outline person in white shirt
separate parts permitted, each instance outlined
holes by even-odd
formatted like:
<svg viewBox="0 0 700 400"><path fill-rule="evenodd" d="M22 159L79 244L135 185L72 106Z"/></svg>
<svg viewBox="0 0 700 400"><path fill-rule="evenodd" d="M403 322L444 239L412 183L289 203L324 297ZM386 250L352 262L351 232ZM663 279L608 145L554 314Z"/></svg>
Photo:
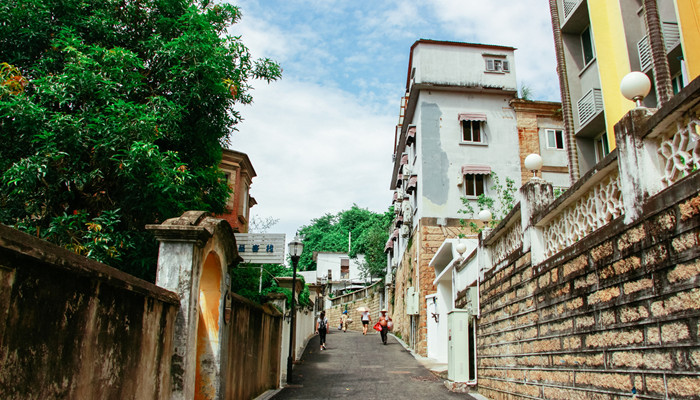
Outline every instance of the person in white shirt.
<svg viewBox="0 0 700 400"><path fill-rule="evenodd" d="M371 317L369 311L363 311L361 315L361 318L363 326L363 335L367 334L368 327L370 322L371 322Z"/></svg>

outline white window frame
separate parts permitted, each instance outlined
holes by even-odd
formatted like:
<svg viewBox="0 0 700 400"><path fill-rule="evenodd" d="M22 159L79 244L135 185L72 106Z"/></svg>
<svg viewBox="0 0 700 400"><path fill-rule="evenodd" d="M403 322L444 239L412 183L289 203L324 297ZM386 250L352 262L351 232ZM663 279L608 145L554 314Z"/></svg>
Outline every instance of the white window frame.
<svg viewBox="0 0 700 400"><path fill-rule="evenodd" d="M485 63L485 71L493 73L510 73L509 62L505 57L499 57L488 56L484 57Z"/></svg>
<svg viewBox="0 0 700 400"><path fill-rule="evenodd" d="M560 150L564 150L565 148L564 137L564 133L562 129L545 129L546 143L548 149ZM557 147L557 140L556 133L560 131L561 137L561 147ZM550 138L550 133L554 135L554 143L551 143Z"/></svg>
<svg viewBox="0 0 700 400"><path fill-rule="evenodd" d="M460 122L460 133L461 143L466 143L483 144L485 143L484 136L484 121L478 120L464 120ZM479 128L479 141L469 140L465 140L465 136L464 131L466 122L471 125L471 135L473 138L473 124L476 123Z"/></svg>
<svg viewBox="0 0 700 400"><path fill-rule="evenodd" d="M487 183L486 185L487 176L483 174L464 174L463 178L464 194L465 198L474 199L478 198L479 194L477 194L477 177L481 177L481 182L482 188L481 192L486 195L487 193ZM473 190L475 194L468 194L468 189L469 183L468 176L474 176L473 183Z"/></svg>
<svg viewBox="0 0 700 400"><path fill-rule="evenodd" d="M596 163L602 161L605 156L610 153L609 146L607 138L607 135L604 131L601 135L597 136L594 140L594 148L596 160ZM600 143L600 148L599 146Z"/></svg>

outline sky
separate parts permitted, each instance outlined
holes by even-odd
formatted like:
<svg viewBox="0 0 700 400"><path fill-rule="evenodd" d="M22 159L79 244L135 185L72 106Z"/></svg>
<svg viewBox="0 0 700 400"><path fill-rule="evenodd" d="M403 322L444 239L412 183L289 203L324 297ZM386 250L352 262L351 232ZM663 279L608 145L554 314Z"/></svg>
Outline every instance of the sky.
<svg viewBox="0 0 700 400"><path fill-rule="evenodd" d="M334 214L357 205L375 212L385 212L392 203L390 186L395 126L398 121L400 99L405 93L410 48L416 40L425 39L501 45L515 47L515 71L519 86L529 87L533 100L560 101L548 0L419 0L415 1L377 0L234 0L242 13L242 19L229 30L232 35L239 36L255 58L270 57L283 67L283 78L277 82L252 81L253 104L237 108L244 118L231 138L231 148L248 154L257 174L251 187L251 194L258 202L251 210L251 217L279 219L267 232L286 234L289 242L299 228L328 213Z"/></svg>

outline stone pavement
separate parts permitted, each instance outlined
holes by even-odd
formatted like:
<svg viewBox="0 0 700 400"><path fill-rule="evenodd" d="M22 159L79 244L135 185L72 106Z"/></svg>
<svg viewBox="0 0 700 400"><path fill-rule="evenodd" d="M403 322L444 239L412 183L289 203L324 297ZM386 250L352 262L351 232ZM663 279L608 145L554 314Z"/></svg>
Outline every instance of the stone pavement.
<svg viewBox="0 0 700 400"><path fill-rule="evenodd" d="M410 399L475 399L467 394L452 393L444 386L443 381L423 366L390 334L387 346L382 344L379 334L373 330L366 336L356 332L343 332L332 328L327 337L327 350L320 351L318 335L311 338L301 359L293 368L293 383L280 390L272 399L325 399L348 398L377 399L405 398Z"/></svg>

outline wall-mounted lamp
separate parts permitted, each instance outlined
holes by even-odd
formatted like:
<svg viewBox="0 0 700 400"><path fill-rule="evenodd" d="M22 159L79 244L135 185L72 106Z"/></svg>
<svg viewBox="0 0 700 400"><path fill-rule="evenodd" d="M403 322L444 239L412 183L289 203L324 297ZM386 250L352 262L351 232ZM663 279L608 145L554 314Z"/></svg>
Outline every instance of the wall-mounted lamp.
<svg viewBox="0 0 700 400"><path fill-rule="evenodd" d="M543 165L543 161L542 157L538 154L533 153L527 156L524 161L524 165L529 171L533 172L533 177L537 177L537 172L541 169Z"/></svg>
<svg viewBox="0 0 700 400"><path fill-rule="evenodd" d="M620 90L624 97L636 103L636 107L642 107L641 101L647 96L651 88L651 83L647 75L638 71L633 71L623 77L620 86Z"/></svg>

